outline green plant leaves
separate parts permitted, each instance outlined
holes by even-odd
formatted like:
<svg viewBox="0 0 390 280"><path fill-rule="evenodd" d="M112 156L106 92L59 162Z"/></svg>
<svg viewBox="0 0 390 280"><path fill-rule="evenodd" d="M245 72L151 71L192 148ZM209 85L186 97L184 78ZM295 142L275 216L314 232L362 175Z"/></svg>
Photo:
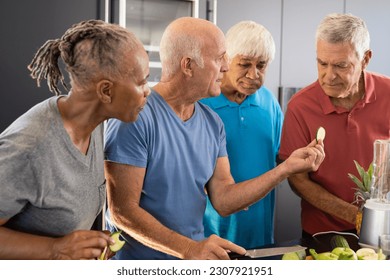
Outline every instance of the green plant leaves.
<svg viewBox="0 0 390 280"><path fill-rule="evenodd" d="M349 178L363 191L366 192L370 192L373 170L373 166L372 162L367 170L367 171L356 161L354 160L355 165L360 177L360 179L355 176L355 175L348 173Z"/></svg>
<svg viewBox="0 0 390 280"><path fill-rule="evenodd" d="M365 187L361 181L354 175L350 173L348 173L349 178L360 188L358 189L365 190Z"/></svg>

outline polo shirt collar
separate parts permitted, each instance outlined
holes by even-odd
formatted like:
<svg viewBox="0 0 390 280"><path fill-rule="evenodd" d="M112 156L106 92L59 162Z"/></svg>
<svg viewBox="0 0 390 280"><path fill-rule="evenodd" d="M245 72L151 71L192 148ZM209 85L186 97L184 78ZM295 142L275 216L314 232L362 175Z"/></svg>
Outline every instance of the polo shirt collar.
<svg viewBox="0 0 390 280"><path fill-rule="evenodd" d="M259 106L261 105L260 101L259 96L256 92L246 97L246 98L243 103L239 104L231 101L221 92L219 96L214 99L215 103L213 105L214 108L217 109L229 106L230 107L236 107L241 106L245 107L254 106Z"/></svg>

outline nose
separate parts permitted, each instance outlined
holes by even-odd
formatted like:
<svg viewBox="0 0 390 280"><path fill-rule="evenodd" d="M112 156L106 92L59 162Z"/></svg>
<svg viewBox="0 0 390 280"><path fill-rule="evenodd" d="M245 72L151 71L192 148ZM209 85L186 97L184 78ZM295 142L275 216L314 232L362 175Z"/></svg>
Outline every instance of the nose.
<svg viewBox="0 0 390 280"><path fill-rule="evenodd" d="M251 79L254 80L259 78L260 76L260 72L255 65L252 65L248 70L246 76L246 77Z"/></svg>
<svg viewBox="0 0 390 280"><path fill-rule="evenodd" d="M223 57L221 65L221 72L227 72L229 69L229 58L227 54L226 53Z"/></svg>
<svg viewBox="0 0 390 280"><path fill-rule="evenodd" d="M327 81L331 81L330 82L334 80L335 79L337 75L335 70L334 70L332 66L329 66L324 70L323 77L327 79Z"/></svg>

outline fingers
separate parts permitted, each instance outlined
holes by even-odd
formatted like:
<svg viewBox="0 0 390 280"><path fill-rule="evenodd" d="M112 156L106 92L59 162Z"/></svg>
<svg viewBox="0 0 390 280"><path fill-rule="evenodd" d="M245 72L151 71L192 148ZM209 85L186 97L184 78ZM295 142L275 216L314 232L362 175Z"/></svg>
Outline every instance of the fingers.
<svg viewBox="0 0 390 280"><path fill-rule="evenodd" d="M53 250L56 258L61 259L93 259L98 258L106 246L114 243L114 240L107 234L103 232L97 231L91 231L86 230L82 231L75 231L70 234L56 240Z"/></svg>
<svg viewBox="0 0 390 280"><path fill-rule="evenodd" d="M319 143L317 144L313 147L309 148L313 154L313 158L312 167L313 171L317 171L320 165L323 161L325 157L325 154L323 145L322 140L319 140ZM313 143L312 141L311 145Z"/></svg>
<svg viewBox="0 0 390 280"><path fill-rule="evenodd" d="M246 253L246 249L227 240L226 240L222 239L227 242L225 246L224 247L225 251L232 252L242 255L244 255Z"/></svg>
<svg viewBox="0 0 390 280"><path fill-rule="evenodd" d="M115 242L109 235L109 234L97 231L87 231L87 234L82 238L78 244L82 250L82 256L89 259L94 258L98 258L105 249L106 248L110 245L115 243Z"/></svg>
<svg viewBox="0 0 390 280"><path fill-rule="evenodd" d="M85 259L87 260L98 259L101 255L104 250L105 249L87 247L79 250L78 251L75 256L77 257L74 259L81 259L79 260Z"/></svg>
<svg viewBox="0 0 390 280"><path fill-rule="evenodd" d="M315 147L317 144L317 140L315 139L311 141L307 146L308 147ZM322 140L318 140L321 141L322 143ZM320 143L319 141L318 144Z"/></svg>
<svg viewBox="0 0 390 280"><path fill-rule="evenodd" d="M318 141L315 139L313 139L307 146L307 148L311 149L315 154L314 164L318 167L318 166L323 160L325 156L324 148L324 144L322 139L319 139Z"/></svg>
<svg viewBox="0 0 390 280"><path fill-rule="evenodd" d="M324 144L322 139L319 139L318 141L315 139L314 139L306 146L309 147L320 147L318 146L324 147Z"/></svg>
<svg viewBox="0 0 390 280"><path fill-rule="evenodd" d="M229 260L230 260L229 254L227 253L232 252L242 255L246 254L246 250L240 246L237 245L225 239L219 237L215 235L211 235L208 239L209 243L209 247L210 253L208 257L208 259Z"/></svg>

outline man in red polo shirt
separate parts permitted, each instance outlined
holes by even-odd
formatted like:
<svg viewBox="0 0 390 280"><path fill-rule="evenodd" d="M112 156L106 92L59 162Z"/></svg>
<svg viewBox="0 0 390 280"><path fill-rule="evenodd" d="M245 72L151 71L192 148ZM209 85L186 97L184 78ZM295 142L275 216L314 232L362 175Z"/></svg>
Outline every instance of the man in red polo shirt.
<svg viewBox="0 0 390 280"><path fill-rule="evenodd" d="M338 14L330 14L323 19L317 30L316 37L318 80L295 94L289 103L285 117L279 154L282 160L286 159L293 150L310 142L315 136L318 127L322 126L326 129L325 150L327 155L320 169L315 172L298 174L289 177L289 183L295 193L301 197L301 218L303 235L326 231L355 231L356 215L359 208L353 204L354 199L355 185L348 177L348 172L358 175L353 160L358 161L366 170L373 159L373 142L377 139L390 139L390 79L381 75L367 72L366 68L372 56L372 52L369 48L369 33L363 20L352 15Z"/></svg>

